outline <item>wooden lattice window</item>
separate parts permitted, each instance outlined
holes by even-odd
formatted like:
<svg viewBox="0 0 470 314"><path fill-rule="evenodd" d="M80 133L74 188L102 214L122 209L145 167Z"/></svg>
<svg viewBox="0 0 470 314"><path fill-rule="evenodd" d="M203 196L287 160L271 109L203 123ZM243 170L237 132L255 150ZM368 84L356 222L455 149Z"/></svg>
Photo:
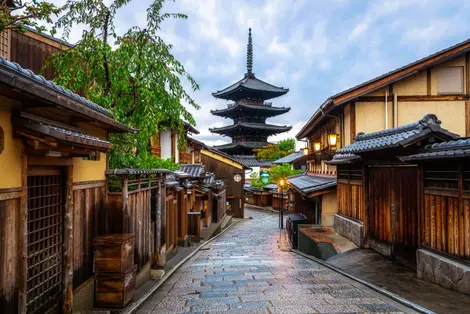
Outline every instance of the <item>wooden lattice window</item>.
<svg viewBox="0 0 470 314"><path fill-rule="evenodd" d="M433 188L449 190L458 190L459 172L459 168L458 164L454 163L445 163L443 162L438 164L430 164L425 166L424 171L424 186L427 188Z"/></svg>
<svg viewBox="0 0 470 314"><path fill-rule="evenodd" d="M6 30L0 33L0 56L2 56L8 59L10 59L10 48L11 36L11 32L10 30Z"/></svg>
<svg viewBox="0 0 470 314"><path fill-rule="evenodd" d="M58 308L61 302L62 280L62 271L63 221L62 179L59 170L55 169L38 169L28 174L28 256L27 263L28 267L27 280L27 313L45 313L54 308Z"/></svg>

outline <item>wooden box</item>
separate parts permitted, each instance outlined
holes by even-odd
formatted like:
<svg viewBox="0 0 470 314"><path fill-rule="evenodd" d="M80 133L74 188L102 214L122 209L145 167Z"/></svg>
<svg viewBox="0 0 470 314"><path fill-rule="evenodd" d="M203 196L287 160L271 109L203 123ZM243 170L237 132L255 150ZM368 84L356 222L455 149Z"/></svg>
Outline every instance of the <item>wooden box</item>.
<svg viewBox="0 0 470 314"><path fill-rule="evenodd" d="M93 239L94 253L94 273L102 273L106 272L113 273L119 272L120 273L127 273L134 266L134 254L135 234L116 234L112 235L109 235L97 237Z"/></svg>
<svg viewBox="0 0 470 314"><path fill-rule="evenodd" d="M123 308L131 301L135 293L137 264L135 265L126 273L95 273L95 307L100 308Z"/></svg>

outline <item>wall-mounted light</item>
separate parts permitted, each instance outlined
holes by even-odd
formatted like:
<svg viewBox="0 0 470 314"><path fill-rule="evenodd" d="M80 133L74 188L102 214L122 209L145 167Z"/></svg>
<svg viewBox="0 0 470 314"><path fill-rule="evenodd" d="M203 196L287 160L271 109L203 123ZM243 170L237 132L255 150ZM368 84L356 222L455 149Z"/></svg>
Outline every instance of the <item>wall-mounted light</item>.
<svg viewBox="0 0 470 314"><path fill-rule="evenodd" d="M303 150L303 155L306 156L309 154L309 150L308 147L307 147L303 148L302 152Z"/></svg>
<svg viewBox="0 0 470 314"><path fill-rule="evenodd" d="M321 149L321 142L314 142L313 144L314 150L315 152L319 152Z"/></svg>
<svg viewBox="0 0 470 314"><path fill-rule="evenodd" d="M334 133L330 133L329 135L328 133L328 142L330 147L336 147L337 144L338 134Z"/></svg>

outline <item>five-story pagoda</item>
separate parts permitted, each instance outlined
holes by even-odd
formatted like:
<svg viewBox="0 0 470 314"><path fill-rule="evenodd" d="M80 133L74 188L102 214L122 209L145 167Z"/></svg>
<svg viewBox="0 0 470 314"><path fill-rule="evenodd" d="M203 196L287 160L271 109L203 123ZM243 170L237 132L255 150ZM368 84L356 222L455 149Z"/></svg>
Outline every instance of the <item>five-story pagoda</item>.
<svg viewBox="0 0 470 314"><path fill-rule="evenodd" d="M283 114L289 111L290 107L275 107L264 101L281 96L287 93L288 89L274 86L256 78L252 71L253 67L253 52L251 32L251 27L249 33L247 51L247 72L241 80L222 90L213 93L213 97L233 101L233 104L229 104L227 108L220 110L211 110L211 114L234 120L232 125L216 128L208 129L212 132L233 138L231 143L214 147L231 155L252 155L253 149L267 145L269 136L289 131L293 127L267 124L265 119Z"/></svg>

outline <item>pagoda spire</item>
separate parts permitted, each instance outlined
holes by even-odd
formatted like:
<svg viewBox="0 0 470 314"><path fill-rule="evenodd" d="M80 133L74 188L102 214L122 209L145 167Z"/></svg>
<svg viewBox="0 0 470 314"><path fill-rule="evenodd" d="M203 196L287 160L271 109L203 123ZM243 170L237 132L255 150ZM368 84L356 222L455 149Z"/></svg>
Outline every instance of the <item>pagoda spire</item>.
<svg viewBox="0 0 470 314"><path fill-rule="evenodd" d="M249 28L249 32L247 50L247 74L251 75L252 74L253 64L253 48L252 43L251 28Z"/></svg>

